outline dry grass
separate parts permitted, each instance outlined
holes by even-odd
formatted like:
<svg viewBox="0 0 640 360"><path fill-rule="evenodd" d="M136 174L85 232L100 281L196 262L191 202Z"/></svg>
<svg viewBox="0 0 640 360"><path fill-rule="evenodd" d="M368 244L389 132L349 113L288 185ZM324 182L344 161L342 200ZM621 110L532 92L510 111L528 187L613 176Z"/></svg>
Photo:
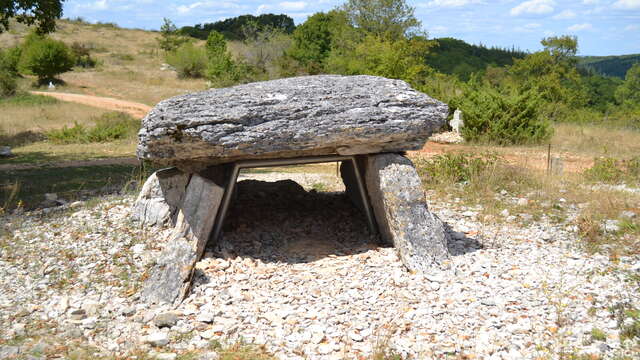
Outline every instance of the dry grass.
<svg viewBox="0 0 640 360"><path fill-rule="evenodd" d="M552 140L552 148L564 152L569 152L592 157L599 157L601 156L619 158L626 158L640 154L640 132L627 129L614 128L597 125L561 124L555 124L555 134Z"/></svg>
<svg viewBox="0 0 640 360"><path fill-rule="evenodd" d="M153 105L163 99L180 94L206 89L206 81L202 79L178 79L173 71L162 71L161 66L164 62L164 54L159 50L155 39L159 36L156 32L82 24L62 20L58 22L58 30L50 36L71 45L75 41L91 49L92 56L98 59L100 64L96 69L78 70L60 75L61 79L65 81L66 85L57 89L60 91L73 92L91 95L111 97ZM29 29L17 23L9 33L0 34L0 47L11 46L19 43Z"/></svg>
<svg viewBox="0 0 640 360"><path fill-rule="evenodd" d="M52 129L58 129L64 126L73 126L75 122L85 125L93 125L90 118L99 116L107 112L106 110L78 104L65 102L58 102L53 104L35 105L30 106L18 105L4 105L0 104L0 131L9 136L28 131L35 132L43 132Z"/></svg>

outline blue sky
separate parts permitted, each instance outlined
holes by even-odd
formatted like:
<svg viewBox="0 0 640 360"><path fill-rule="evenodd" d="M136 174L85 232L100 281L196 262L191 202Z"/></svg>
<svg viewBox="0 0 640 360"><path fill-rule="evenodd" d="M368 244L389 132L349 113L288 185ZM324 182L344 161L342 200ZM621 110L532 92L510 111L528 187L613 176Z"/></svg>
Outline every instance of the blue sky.
<svg viewBox="0 0 640 360"><path fill-rule="evenodd" d="M579 55L615 55L640 53L640 0L573 0L569 1L545 0L408 0L430 37L455 37L474 44L482 43L489 46L512 47L534 51L540 49L539 40L547 36L570 34L579 36ZM158 29L164 16L170 19L178 26L214 21L245 14L284 13L294 18L298 25L315 12L329 10L343 3L343 0L194 0L161 1L145 0L92 0L88 1L68 0L64 4L64 17L80 16L90 21L114 22L124 27L134 27L148 29Z"/></svg>

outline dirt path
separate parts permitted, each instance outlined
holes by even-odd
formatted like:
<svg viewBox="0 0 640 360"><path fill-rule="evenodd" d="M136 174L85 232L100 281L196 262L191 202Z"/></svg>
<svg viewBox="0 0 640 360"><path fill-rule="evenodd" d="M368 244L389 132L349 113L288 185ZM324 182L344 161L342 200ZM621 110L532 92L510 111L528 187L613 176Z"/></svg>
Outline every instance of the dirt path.
<svg viewBox="0 0 640 360"><path fill-rule="evenodd" d="M64 101L73 102L100 108L124 112L138 119L142 118L151 110L150 106L144 104L133 102L112 98L78 94L54 92L30 91L33 94L48 96Z"/></svg>

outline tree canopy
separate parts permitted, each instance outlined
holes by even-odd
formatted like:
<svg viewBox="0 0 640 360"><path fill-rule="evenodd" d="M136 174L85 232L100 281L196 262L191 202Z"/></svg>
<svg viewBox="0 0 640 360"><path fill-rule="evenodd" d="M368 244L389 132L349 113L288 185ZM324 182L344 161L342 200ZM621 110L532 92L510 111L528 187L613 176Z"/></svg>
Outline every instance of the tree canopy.
<svg viewBox="0 0 640 360"><path fill-rule="evenodd" d="M246 40L246 35L244 30L248 25L253 24L259 29L271 28L283 31L285 33L290 34L295 30L295 25L292 18L284 14L277 15L273 14L262 14L258 16L248 15L244 15L219 21L212 23L197 24L194 26L185 26L179 29L182 34L200 39L207 39L210 32L215 31L221 33L227 40Z"/></svg>
<svg viewBox="0 0 640 360"><path fill-rule="evenodd" d="M21 23L29 25L37 24L37 32L43 34L51 32L55 30L55 20L60 18L63 12L62 7L63 0L12 0L8 1L0 1L0 34L9 28L9 20L12 18Z"/></svg>
<svg viewBox="0 0 640 360"><path fill-rule="evenodd" d="M342 9L347 13L352 25L374 35L381 36L385 35L395 39L400 39L401 37L415 33L419 30L421 23L414 15L414 8L409 6L404 0L349 0L343 5Z"/></svg>

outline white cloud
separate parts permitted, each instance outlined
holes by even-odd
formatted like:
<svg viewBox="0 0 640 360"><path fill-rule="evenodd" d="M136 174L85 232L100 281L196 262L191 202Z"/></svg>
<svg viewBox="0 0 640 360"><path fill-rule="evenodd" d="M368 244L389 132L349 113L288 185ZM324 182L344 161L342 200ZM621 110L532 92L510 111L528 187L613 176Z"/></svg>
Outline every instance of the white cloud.
<svg viewBox="0 0 640 360"><path fill-rule="evenodd" d="M269 12L291 12L300 11L304 9L308 6L308 3L301 1L286 1L271 5L269 4L262 4L256 9L256 14L261 14Z"/></svg>
<svg viewBox="0 0 640 360"><path fill-rule="evenodd" d="M601 1L598 0L583 0L582 3L586 5L590 5L597 4Z"/></svg>
<svg viewBox="0 0 640 360"><path fill-rule="evenodd" d="M460 7L472 4L477 4L483 2L480 0L432 0L427 3L427 6L432 7L446 7L450 8L455 7Z"/></svg>
<svg viewBox="0 0 640 360"><path fill-rule="evenodd" d="M572 32L576 32L588 30L592 29L594 27L589 23L585 23L581 24L576 24L569 27L567 29Z"/></svg>
<svg viewBox="0 0 640 360"><path fill-rule="evenodd" d="M625 31L633 31L640 30L640 25L629 25L625 27Z"/></svg>
<svg viewBox="0 0 640 360"><path fill-rule="evenodd" d="M559 20L570 19L574 18L578 15L573 11L568 9L566 10L565 10L560 13L553 16L553 19Z"/></svg>
<svg viewBox="0 0 640 360"><path fill-rule="evenodd" d="M631 10L640 9L640 0L617 0L613 5L614 8L618 9Z"/></svg>
<svg viewBox="0 0 640 360"><path fill-rule="evenodd" d="M524 14L538 14L536 15L546 14L550 13L554 11L555 1L553 0L530 0L524 2L513 8L512 8L510 12L512 16L518 16Z"/></svg>
<svg viewBox="0 0 640 360"><path fill-rule="evenodd" d="M444 26L438 25L436 26L434 26L427 30L431 34L443 34L447 32L448 30L448 28Z"/></svg>
<svg viewBox="0 0 640 360"><path fill-rule="evenodd" d="M107 1L108 0L98 0L96 1L84 4L80 4L76 5L76 9L79 10L99 11L106 10L109 8Z"/></svg>

